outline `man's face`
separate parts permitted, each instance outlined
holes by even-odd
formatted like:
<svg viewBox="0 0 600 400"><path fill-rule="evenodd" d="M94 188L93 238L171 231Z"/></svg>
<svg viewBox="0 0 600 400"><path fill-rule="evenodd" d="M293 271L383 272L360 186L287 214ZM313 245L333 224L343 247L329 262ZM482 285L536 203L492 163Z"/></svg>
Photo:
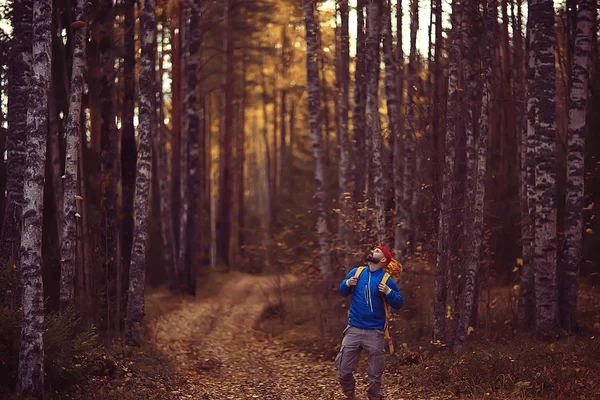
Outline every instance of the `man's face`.
<svg viewBox="0 0 600 400"><path fill-rule="evenodd" d="M379 264L385 256L379 248L373 248L367 256L366 259L367 262L371 262L375 264Z"/></svg>

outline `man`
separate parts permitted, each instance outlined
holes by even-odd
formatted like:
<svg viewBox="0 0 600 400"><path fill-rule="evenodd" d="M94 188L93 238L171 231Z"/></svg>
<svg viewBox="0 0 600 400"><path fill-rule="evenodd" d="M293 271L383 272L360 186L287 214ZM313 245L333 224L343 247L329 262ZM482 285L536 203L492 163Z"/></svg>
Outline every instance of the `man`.
<svg viewBox="0 0 600 400"><path fill-rule="evenodd" d="M385 273L383 269L392 261L392 256L389 250L382 246L376 246L366 258L368 266L356 279L355 275L358 268L353 269L341 283L339 289L341 296L352 295L348 325L344 332L344 337L338 354L335 361L339 380L347 400L355 399L355 382L353 371L362 349L366 350L368 357L368 371L369 383L367 393L368 399L382 399L381 382L385 364L385 346L384 329L386 321L383 298L393 309L400 309L403 304L403 299L399 292L396 282L390 277L386 283L381 283Z"/></svg>

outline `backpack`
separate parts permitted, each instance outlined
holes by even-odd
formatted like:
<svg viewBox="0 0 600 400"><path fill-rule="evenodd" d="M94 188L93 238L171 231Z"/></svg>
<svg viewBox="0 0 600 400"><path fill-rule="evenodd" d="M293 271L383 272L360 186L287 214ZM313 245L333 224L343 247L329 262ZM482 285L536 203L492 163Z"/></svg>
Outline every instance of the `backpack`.
<svg viewBox="0 0 600 400"><path fill-rule="evenodd" d="M390 313L389 306L385 299L385 294L381 293L382 300L383 300L385 316L386 320L384 327L384 337L387 342L389 346L390 354L394 354L394 350L393 341L389 333L389 327ZM357 279L366 267L362 266L357 268L354 277ZM387 283L388 279L392 276L386 271L380 283ZM401 273L402 268L400 264L399 271ZM389 271L393 273L397 271L395 271Z"/></svg>

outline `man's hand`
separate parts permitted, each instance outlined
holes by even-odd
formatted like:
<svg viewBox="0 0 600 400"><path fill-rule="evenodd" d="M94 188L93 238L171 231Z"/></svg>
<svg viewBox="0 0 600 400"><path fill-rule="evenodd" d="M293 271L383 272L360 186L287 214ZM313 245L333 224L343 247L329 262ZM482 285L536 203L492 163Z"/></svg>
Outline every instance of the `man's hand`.
<svg viewBox="0 0 600 400"><path fill-rule="evenodd" d="M387 284L381 283L378 286L380 292L387 295L388 294L391 292L391 288L386 285Z"/></svg>
<svg viewBox="0 0 600 400"><path fill-rule="evenodd" d="M350 278L347 280L347 284L349 287L356 286L358 279L357 277L352 277L354 278Z"/></svg>

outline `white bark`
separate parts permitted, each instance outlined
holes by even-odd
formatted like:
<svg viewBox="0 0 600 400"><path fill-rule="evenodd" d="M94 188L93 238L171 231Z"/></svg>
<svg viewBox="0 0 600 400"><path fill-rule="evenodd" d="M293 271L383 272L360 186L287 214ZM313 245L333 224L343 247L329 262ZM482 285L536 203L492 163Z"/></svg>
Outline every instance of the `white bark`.
<svg viewBox="0 0 600 400"><path fill-rule="evenodd" d="M137 332L141 327L144 312L144 299L148 214L152 167L152 161L150 140L156 127L156 115L154 85L155 80L154 61L154 41L156 25L155 16L155 0L145 0L141 21L141 57L139 81L140 95L140 122L138 142L136 183L134 202L134 232L130 267L125 338L126 342L138 344Z"/></svg>
<svg viewBox="0 0 600 400"><path fill-rule="evenodd" d="M81 102L84 85L85 56L87 37L87 14L88 0L77 0L76 21L73 25L74 36L73 43L73 57L70 90L70 101L66 129L66 150L65 173L63 177L63 190L64 196L63 200L61 254L60 304L62 311L74 306L74 277L77 265L76 255L77 251L77 219L81 217L77 215L77 205L78 197L82 198L77 190L77 176L79 157L81 109Z"/></svg>
<svg viewBox="0 0 600 400"><path fill-rule="evenodd" d="M315 194L315 204L317 219L317 230L319 246L319 259L322 278L325 286L325 290L328 290L328 284L330 275L329 238L325 208L323 143L320 119L321 108L320 101L320 85L317 60L318 52L318 45L317 38L319 29L314 16L316 5L315 0L303 0L303 6L307 46L307 70L308 102L311 132L313 155Z"/></svg>
<svg viewBox="0 0 600 400"><path fill-rule="evenodd" d="M584 186L585 129L590 59L592 40L592 32L595 25L594 12L595 0L579 0L577 15L577 29L575 41L570 93L568 132L567 181L566 209L565 222L565 234L563 290L561 294L561 322L563 329L574 330L576 326L575 320L579 275L579 267L582 259L583 229Z"/></svg>
<svg viewBox="0 0 600 400"><path fill-rule="evenodd" d="M43 340L44 324L44 308L42 266L42 241L43 207L46 153L46 142L48 135L48 102L51 73L52 50L51 46L52 18L52 0L33 0L33 67L27 115L28 136L26 146L27 159L25 173L23 220L21 246L22 309L23 307L17 390L38 397L44 396L44 344Z"/></svg>

